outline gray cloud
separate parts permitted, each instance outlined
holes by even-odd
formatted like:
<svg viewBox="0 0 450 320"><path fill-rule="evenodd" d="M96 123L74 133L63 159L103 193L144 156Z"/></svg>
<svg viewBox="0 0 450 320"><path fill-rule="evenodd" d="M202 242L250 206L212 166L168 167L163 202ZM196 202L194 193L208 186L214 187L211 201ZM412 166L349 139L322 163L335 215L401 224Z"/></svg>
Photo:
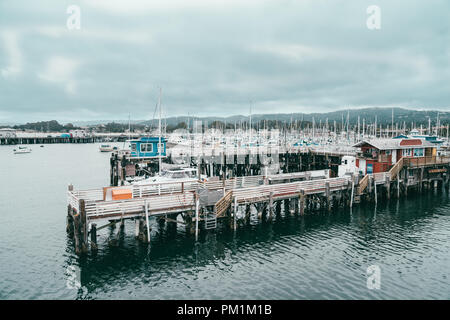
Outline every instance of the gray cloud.
<svg viewBox="0 0 450 320"><path fill-rule="evenodd" d="M163 104L166 115L214 115L247 114L252 100L254 113L281 112L314 112L364 106L400 106L413 108L450 110L448 83L450 79L450 24L448 20L449 1L376 1L381 9L382 27L378 32L366 29L366 9L372 1L227 1L107 1L97 0L75 1L81 8L81 31L66 30L66 9L73 1L52 2L41 0L32 2L18 1L0 4L0 81L0 122L57 119L63 121L97 119L125 119L129 112L134 119L152 118L159 85L163 87Z"/></svg>

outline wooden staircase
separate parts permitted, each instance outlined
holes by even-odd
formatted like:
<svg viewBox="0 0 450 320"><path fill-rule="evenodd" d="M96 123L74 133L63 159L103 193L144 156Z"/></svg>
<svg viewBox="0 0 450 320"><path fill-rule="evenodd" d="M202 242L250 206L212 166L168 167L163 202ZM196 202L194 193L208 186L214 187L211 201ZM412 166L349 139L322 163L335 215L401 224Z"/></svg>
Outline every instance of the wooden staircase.
<svg viewBox="0 0 450 320"><path fill-rule="evenodd" d="M214 211L216 215L216 217L221 217L226 211L230 206L232 202L232 190L230 190L226 192L226 193L214 206Z"/></svg>
<svg viewBox="0 0 450 320"><path fill-rule="evenodd" d="M368 185L369 179L369 174L366 174L360 181L358 187L358 195L361 195L364 191Z"/></svg>
<svg viewBox="0 0 450 320"><path fill-rule="evenodd" d="M404 158L399 159L401 160L396 161L398 162L389 170L389 175L391 180L393 180L398 174L402 169L404 164Z"/></svg>
<svg viewBox="0 0 450 320"><path fill-rule="evenodd" d="M380 179L384 179L385 175L389 177L391 181L394 180L402 169L404 165L404 160L402 157L388 172L376 173L372 175L376 180L376 181L380 181ZM358 187L358 195L361 195L367 187L368 186L370 174L366 174L360 181Z"/></svg>

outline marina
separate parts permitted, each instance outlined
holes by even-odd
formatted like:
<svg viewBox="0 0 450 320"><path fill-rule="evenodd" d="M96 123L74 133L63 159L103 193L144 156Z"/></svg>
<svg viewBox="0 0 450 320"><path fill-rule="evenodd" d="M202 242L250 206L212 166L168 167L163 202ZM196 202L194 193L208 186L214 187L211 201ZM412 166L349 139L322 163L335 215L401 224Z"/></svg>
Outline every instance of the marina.
<svg viewBox="0 0 450 320"><path fill-rule="evenodd" d="M420 192L433 188L449 189L450 156L437 155L438 146L424 139L401 137L362 140L352 146L353 151L340 152L323 150L318 152L311 148L294 146L287 149L279 146L263 148L224 148L220 149L210 148L187 156L188 162L196 166L197 180L187 177L180 180L140 179L137 184L132 181L143 162L149 175L161 175L162 160L171 160L166 149L166 139L156 137L130 141L130 150L119 150L111 155L111 186L98 189L80 190L69 184L68 191L67 231L75 240L75 251L79 254L97 250L97 230L117 224L123 226L126 219L134 220L135 224L135 237L146 243L151 243L151 220L183 225L197 240L200 232L217 228L218 223L224 221L232 230L249 222L252 212L262 221L271 221L274 215L282 211L298 215L318 211L331 211L340 208L350 208L362 202L376 203L381 199L399 198L408 194L409 190L414 189ZM278 173L267 174L269 164L277 163ZM117 244L119 232L107 242L111 245Z"/></svg>
<svg viewBox="0 0 450 320"><path fill-rule="evenodd" d="M310 300L450 300L450 91L445 88L450 79L448 25L450 2L440 1L432 6L420 1L383 1L373 4L356 1L177 1L157 0L48 2L19 0L0 4L2 14L0 41L0 300L121 300L142 300L144 316L181 319L190 318L279 318L281 313L298 314L306 301L315 315L320 308ZM104 307L96 310L105 318Z"/></svg>
<svg viewBox="0 0 450 320"><path fill-rule="evenodd" d="M0 266L1 273L6 275L0 282L0 296L12 299L136 299L148 298L157 299L184 299L187 291L194 299L226 299L231 294L237 299L321 299L346 298L350 299L403 298L443 298L442 292L447 292L448 241L450 198L444 187L425 189L419 193L414 187L408 188L408 195L397 198L393 188L391 199L387 200L380 192L382 185L377 185L378 203L364 201L351 207L312 211L306 210L304 215L284 211L282 200L280 212L275 209L271 221L260 220L253 205L247 224L242 224L240 218L235 231L227 218L219 218L217 228L204 230L200 221L198 241L180 218L177 223L151 218L150 245L135 238L136 224L132 219L125 219L123 229L120 222L97 231L97 251L87 254L75 254L74 237L66 232L68 182L73 183L75 189L97 189L109 185L109 154L97 151L100 144L54 144L33 150L31 154L13 155L12 146L0 147L0 174L9 181L8 188L4 188L4 200L0 204L2 256L8 262ZM382 262L385 279L382 291L368 291L365 285L365 272L367 265ZM82 289L76 290L66 288L68 268L79 267ZM14 174L23 167L34 173L31 179L14 179ZM330 284L322 278L327 273L340 275ZM79 153L91 156L80 165ZM239 205L239 218L244 214L245 205ZM97 220L97 228L104 223ZM263 284L257 290L255 283ZM29 195L23 202L23 194ZM112 144L121 147L122 143Z"/></svg>

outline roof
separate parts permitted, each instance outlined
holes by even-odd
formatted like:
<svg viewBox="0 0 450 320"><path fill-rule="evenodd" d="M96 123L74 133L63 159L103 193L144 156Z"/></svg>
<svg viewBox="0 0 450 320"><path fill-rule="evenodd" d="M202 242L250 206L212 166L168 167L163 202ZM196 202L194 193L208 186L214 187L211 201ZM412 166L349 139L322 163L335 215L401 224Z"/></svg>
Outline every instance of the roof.
<svg viewBox="0 0 450 320"><path fill-rule="evenodd" d="M418 139L373 139L369 140L364 140L352 146L355 147L361 147L367 144L376 148L377 149L382 150L403 149L407 149L413 147L435 147L435 145L426 140Z"/></svg>
<svg viewBox="0 0 450 320"><path fill-rule="evenodd" d="M140 139L136 140L127 140L130 142L159 142L159 137L141 137ZM167 139L165 137L161 137L161 142L167 142Z"/></svg>

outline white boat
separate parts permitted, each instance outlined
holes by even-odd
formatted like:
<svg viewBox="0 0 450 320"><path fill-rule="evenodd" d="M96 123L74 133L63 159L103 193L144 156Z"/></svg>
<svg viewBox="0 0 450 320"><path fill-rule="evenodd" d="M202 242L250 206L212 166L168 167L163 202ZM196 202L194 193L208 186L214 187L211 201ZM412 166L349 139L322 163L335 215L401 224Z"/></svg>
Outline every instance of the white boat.
<svg viewBox="0 0 450 320"><path fill-rule="evenodd" d="M19 146L18 148L13 150L14 152L14 154L20 154L27 153L31 153L32 149L26 146L22 147L23 146Z"/></svg>
<svg viewBox="0 0 450 320"><path fill-rule="evenodd" d="M129 180L128 183L135 185L157 184L160 183L180 182L191 183L196 183L198 180L197 173L197 169L193 168L181 168L177 169L173 169L162 171L160 175L158 175L144 179L138 180L137 179Z"/></svg>
<svg viewBox="0 0 450 320"><path fill-rule="evenodd" d="M99 148L100 152L111 152L117 149L116 147L112 147L111 145L107 144L102 144Z"/></svg>

